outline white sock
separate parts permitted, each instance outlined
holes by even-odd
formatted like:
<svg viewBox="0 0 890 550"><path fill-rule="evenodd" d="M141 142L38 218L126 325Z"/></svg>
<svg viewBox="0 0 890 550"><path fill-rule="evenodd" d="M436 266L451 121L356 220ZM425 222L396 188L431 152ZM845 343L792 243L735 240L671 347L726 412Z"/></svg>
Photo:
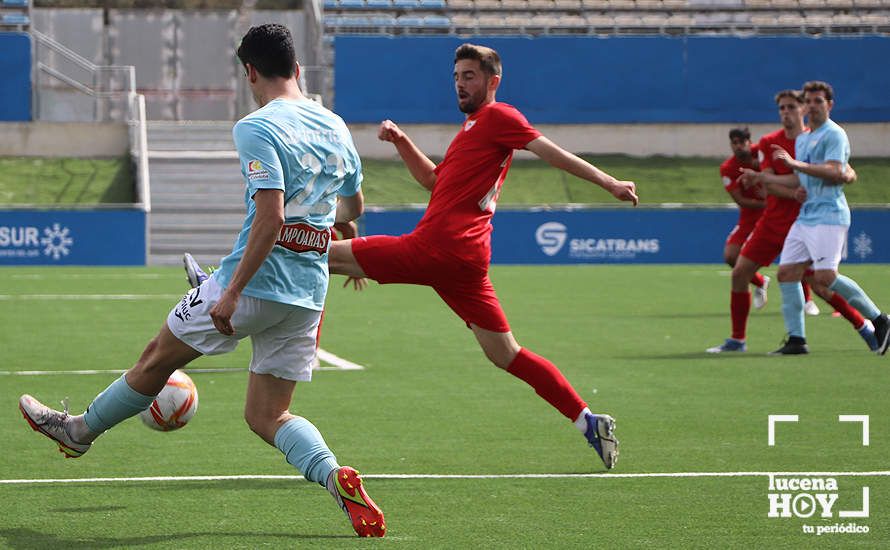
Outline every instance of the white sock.
<svg viewBox="0 0 890 550"><path fill-rule="evenodd" d="M585 434L587 430L587 425L586 416L591 413L589 408L585 407L581 412L577 419L574 422L575 427L583 434Z"/></svg>
<svg viewBox="0 0 890 550"><path fill-rule="evenodd" d="M83 415L79 415L77 416L69 416L68 421L65 426L66 431L68 434L75 442L83 444L91 443L100 435L92 431L83 419Z"/></svg>

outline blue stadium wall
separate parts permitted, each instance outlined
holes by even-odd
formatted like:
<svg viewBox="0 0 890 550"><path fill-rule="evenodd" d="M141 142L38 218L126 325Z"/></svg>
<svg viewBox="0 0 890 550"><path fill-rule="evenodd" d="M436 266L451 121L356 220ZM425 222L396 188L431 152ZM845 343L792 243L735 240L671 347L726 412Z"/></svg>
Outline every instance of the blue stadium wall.
<svg viewBox="0 0 890 550"><path fill-rule="evenodd" d="M0 121L12 122L17 121L29 121L31 117L31 71L32 61L30 35L23 33L0 33L0 79Z"/></svg>
<svg viewBox="0 0 890 550"><path fill-rule="evenodd" d="M77 210L0 210L0 267L14 265L123 265L140 266L146 264L146 213L138 208L125 209Z"/></svg>
<svg viewBox="0 0 890 550"><path fill-rule="evenodd" d="M499 209L493 218L492 249L492 262L498 264L594 264L611 263L660 264L683 263L721 263L726 236L738 220L738 211L730 208L669 208L617 207L601 209L548 210L544 209L519 210ZM886 209L853 209L848 238L847 263L890 263L890 236L886 235L887 217ZM400 235L411 231L422 216L422 210L384 211L370 209L362 218L362 234Z"/></svg>
<svg viewBox="0 0 890 550"><path fill-rule="evenodd" d="M837 102L832 118L846 122L890 122L890 71L884 69L890 56L890 37L873 36L844 38L770 37L538 37L475 37L469 40L453 37L383 37L339 36L335 38L336 111L348 122L378 122L386 117L402 123L456 123L460 121L452 86L453 50L466 40L493 47L502 55L505 76L497 97L520 108L532 123L646 123L775 122L772 98L777 89L798 88L807 80L826 80L834 85Z"/></svg>

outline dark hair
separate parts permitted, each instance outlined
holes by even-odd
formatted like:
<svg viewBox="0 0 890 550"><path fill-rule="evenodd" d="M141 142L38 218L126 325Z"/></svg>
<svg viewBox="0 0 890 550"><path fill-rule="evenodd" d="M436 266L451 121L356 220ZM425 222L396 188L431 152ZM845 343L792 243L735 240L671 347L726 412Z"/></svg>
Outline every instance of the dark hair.
<svg viewBox="0 0 890 550"><path fill-rule="evenodd" d="M290 78L295 74L296 58L292 37L288 29L282 25L276 24L265 24L251 27L242 39L237 51L237 55L243 65L251 64L264 77L275 77Z"/></svg>
<svg viewBox="0 0 890 550"><path fill-rule="evenodd" d="M824 92L825 99L831 101L833 100L833 89L831 85L826 82L822 81L809 81L804 84L803 89L804 94L807 92L815 92L820 91Z"/></svg>
<svg viewBox="0 0 890 550"><path fill-rule="evenodd" d="M737 139L741 139L745 141L749 141L751 136L750 132L748 127L737 127L739 128L734 128L729 131L729 136L730 140Z"/></svg>
<svg viewBox="0 0 890 550"><path fill-rule="evenodd" d="M798 103L803 104L803 96L801 92L797 90L788 89L780 91L776 94L774 99L776 104L778 104L780 100L785 97L789 97L793 99Z"/></svg>
<svg viewBox="0 0 890 550"><path fill-rule="evenodd" d="M480 62L481 70L491 76L496 75L500 76L502 73L502 68L500 58L498 54L494 49L488 47L466 43L458 47L455 52L454 62L457 63L458 60L467 59L476 60Z"/></svg>

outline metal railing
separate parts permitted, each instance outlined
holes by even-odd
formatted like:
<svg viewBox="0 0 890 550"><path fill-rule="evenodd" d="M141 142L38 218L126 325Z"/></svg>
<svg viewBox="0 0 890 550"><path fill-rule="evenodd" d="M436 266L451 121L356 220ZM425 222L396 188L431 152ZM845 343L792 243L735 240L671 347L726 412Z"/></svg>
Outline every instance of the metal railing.
<svg viewBox="0 0 890 550"><path fill-rule="evenodd" d="M47 96L54 91L73 91L92 100L92 112L88 119L94 121L121 121L128 125L131 158L135 164L137 205L147 213L151 210L148 162L145 97L136 91L135 68L130 65L111 66L96 65L47 35L40 32L32 26L30 32L34 42L34 92L33 100L35 120L52 120L51 116L43 108ZM53 62L61 57L68 65L66 72L59 64ZM46 82L44 75L50 78L52 82Z"/></svg>

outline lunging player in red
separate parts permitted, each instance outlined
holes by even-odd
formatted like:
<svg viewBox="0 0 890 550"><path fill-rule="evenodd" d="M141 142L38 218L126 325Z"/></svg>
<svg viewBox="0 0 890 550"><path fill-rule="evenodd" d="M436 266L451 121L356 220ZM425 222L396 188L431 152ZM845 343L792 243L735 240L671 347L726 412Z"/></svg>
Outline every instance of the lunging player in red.
<svg viewBox="0 0 890 550"><path fill-rule="evenodd" d="M427 209L413 232L400 236L373 236L333 242L328 262L332 273L371 278L381 283L419 284L432 287L473 332L489 361L526 382L544 399L575 424L609 469L613 467L618 457L618 442L614 435L615 420L609 415L593 413L554 364L522 347L515 340L489 278L491 218L515 149L527 149L556 167L600 186L620 200L638 203L634 182L618 180L561 148L539 133L515 107L494 100L502 75L500 58L493 49L465 43L456 50L453 74L459 109L468 116L439 165L434 164L394 122L387 120L380 125L378 138L393 143L414 178L432 193Z"/></svg>

